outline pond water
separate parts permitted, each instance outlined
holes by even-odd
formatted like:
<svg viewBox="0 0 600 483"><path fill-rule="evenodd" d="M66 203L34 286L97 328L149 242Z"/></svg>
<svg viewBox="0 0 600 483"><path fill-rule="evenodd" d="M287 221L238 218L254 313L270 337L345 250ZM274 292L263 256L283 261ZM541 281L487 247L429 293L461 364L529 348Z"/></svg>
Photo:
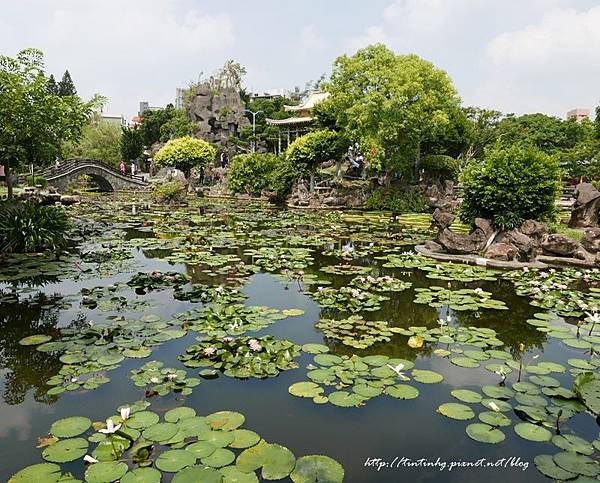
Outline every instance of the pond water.
<svg viewBox="0 0 600 483"><path fill-rule="evenodd" d="M582 459L599 455L598 425L592 412L571 389L578 372L598 373L599 328L593 327L580 307L567 304L576 296L590 306L596 299L597 272L568 272L557 282L558 273L508 275L463 267L453 268L404 253L429 236L425 216L393 218L380 214L291 212L263 205L195 200L186 207L164 209L126 198L99 197L71 211L80 232L80 244L59 261L34 257L7 259L0 270L0 480L5 481L26 466L44 462L37 438L47 436L53 422L76 415L102 422L120 406L146 399L157 414L184 405L204 416L219 411L235 411L245 415L244 427L258 433L264 440L287 447L296 456L325 455L342 464L348 482L413 482L551 481L533 465L536 455L563 453L555 429L558 417L561 435L575 435L587 441L591 450L572 451L582 472L580 478L596 476L598 464ZM192 367L179 358L206 333L209 326L210 344L226 336L253 337L266 346L269 336L303 346L283 370L268 366L274 378L238 377L244 372L207 374L213 367ZM135 386L130 372L155 359L202 382L186 391L152 394L152 383ZM90 328L100 330L101 340L92 344L114 357L87 371L82 339ZM482 413L504 414L502 425L485 426L503 441L481 442L481 427L473 439L466 431ZM256 311L248 332L237 329L250 319L241 313L224 316L221 309L238 305L300 310L273 318L271 313ZM363 368L347 369L333 385L327 385L335 366L354 359L352 355L390 357L360 359ZM61 470L83 480L86 467L81 457L60 463ZM319 397L296 397L287 388L301 381L313 382ZM128 284L137 273L171 273L164 285L141 278ZM110 337L100 327L122 328L135 323L137 333ZM464 403L450 393L463 388L482 395ZM217 304L217 317L208 322L199 312ZM496 466L450 467L451 463L470 464L482 459ZM20 345L24 337L39 334L51 336L45 340ZM448 406L447 416L437 410L443 403L458 403L472 408ZM367 465L373 458L395 463L393 467ZM175 332L159 337L143 324ZM162 481L170 481L175 473L163 471ZM451 291L450 302L435 292ZM184 274L187 279L177 281L172 272ZM551 285L537 285L537 280L550 279ZM97 442L92 438L87 454L91 454ZM127 452L120 458L133 466ZM200 287L190 301L191 287ZM85 384L91 373L97 383ZM570 459L557 470L572 466ZM398 375L390 368L401 364ZM91 362L101 361L97 351ZM574 469L565 476L578 477Z"/></svg>

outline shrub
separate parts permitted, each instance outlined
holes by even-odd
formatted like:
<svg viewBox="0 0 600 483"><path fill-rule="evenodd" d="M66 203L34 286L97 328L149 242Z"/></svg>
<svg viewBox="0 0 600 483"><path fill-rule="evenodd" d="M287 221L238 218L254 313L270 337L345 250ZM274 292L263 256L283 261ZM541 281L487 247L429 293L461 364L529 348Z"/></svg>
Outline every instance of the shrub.
<svg viewBox="0 0 600 483"><path fill-rule="evenodd" d="M458 161L450 156L444 155L427 155L420 161L420 166L426 179L433 181L456 180L459 173L459 165Z"/></svg>
<svg viewBox="0 0 600 483"><path fill-rule="evenodd" d="M216 150L212 145L205 141L189 136L171 140L156 153L154 159L159 166L167 167L174 167L182 171L188 175L192 167L200 169L204 167L216 158Z"/></svg>
<svg viewBox="0 0 600 483"><path fill-rule="evenodd" d="M69 226L67 215L62 208L47 206L42 206L25 203L26 204L6 205L0 205L0 252L25 253L32 253L47 250L56 250L64 247L68 243L65 236Z"/></svg>
<svg viewBox="0 0 600 483"><path fill-rule="evenodd" d="M228 189L234 193L243 193L258 197L264 192L275 193L275 197L280 198L286 195L289 191L298 174L293 165L285 158L266 153L253 153L239 155L233 158L228 175Z"/></svg>
<svg viewBox="0 0 600 483"><path fill-rule="evenodd" d="M560 192L560 172L557 160L551 156L530 145L514 145L504 149L497 147L487 152L483 164L469 164L463 173L464 197L460 215L462 221L472 224L476 217L489 218L498 229L510 229L518 226L527 219L551 221L555 218L555 201Z"/></svg>
<svg viewBox="0 0 600 483"><path fill-rule="evenodd" d="M285 156L288 161L299 169L306 171L304 172L312 171L319 163L330 160L337 160L341 158L346 148L342 139L336 132L327 130L317 130L309 133L298 138L288 146L285 152Z"/></svg>
<svg viewBox="0 0 600 483"><path fill-rule="evenodd" d="M376 189L371 192L369 197L366 202L365 207L372 210L382 210L391 211L399 213L412 213L425 211L427 207L425 194L421 189L417 188L402 189L391 187L382 187Z"/></svg>
<svg viewBox="0 0 600 483"><path fill-rule="evenodd" d="M29 175L31 176L27 176L26 180L28 185L31 186L36 186L41 185L44 189L47 185L47 180L45 177L36 175L34 176Z"/></svg>
<svg viewBox="0 0 600 483"><path fill-rule="evenodd" d="M180 181L171 181L160 184L154 187L152 194L153 200L159 203L179 203L184 201L186 197L186 188Z"/></svg>

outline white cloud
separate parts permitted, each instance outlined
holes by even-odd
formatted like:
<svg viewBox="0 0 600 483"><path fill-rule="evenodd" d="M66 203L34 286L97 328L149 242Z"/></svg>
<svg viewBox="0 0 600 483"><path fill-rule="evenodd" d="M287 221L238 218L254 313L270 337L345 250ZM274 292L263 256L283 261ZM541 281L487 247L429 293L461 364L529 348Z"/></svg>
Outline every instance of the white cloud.
<svg viewBox="0 0 600 483"><path fill-rule="evenodd" d="M319 49L326 47L326 41L320 33L316 28L314 24L309 24L302 30L300 38L301 50L312 55L314 50Z"/></svg>
<svg viewBox="0 0 600 483"><path fill-rule="evenodd" d="M57 0L50 2L39 0L18 1L20 8L8 8L0 22L0 43L10 54L29 46L36 46L45 50L48 70L59 76L68 67L77 86L81 87L81 94L89 96L97 91L109 97L111 105L107 111L117 106L128 110L127 115L135 113L139 100L147 100L152 104L163 104L173 101L176 86L197 77L201 70L214 69L221 63L226 52L234 43L233 25L229 17L222 14L210 15L188 6L184 0L104 0L100 2L83 2L79 0Z"/></svg>

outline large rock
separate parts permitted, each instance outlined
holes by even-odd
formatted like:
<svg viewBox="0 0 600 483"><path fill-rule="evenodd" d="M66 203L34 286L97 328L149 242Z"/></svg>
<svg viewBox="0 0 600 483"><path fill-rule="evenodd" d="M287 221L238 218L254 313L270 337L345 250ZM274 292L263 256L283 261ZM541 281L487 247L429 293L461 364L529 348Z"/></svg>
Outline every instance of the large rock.
<svg viewBox="0 0 600 483"><path fill-rule="evenodd" d="M524 221L519 229L520 232L530 237L536 238L540 238L547 233L547 225L542 222L530 219L525 221Z"/></svg>
<svg viewBox="0 0 600 483"><path fill-rule="evenodd" d="M576 200L573 206L570 220L568 226L578 228L598 226L598 216L600 209L600 192L590 183L581 183L577 185L574 194Z"/></svg>
<svg viewBox="0 0 600 483"><path fill-rule="evenodd" d="M424 247L431 252L437 253L442 252L443 252L443 247L438 243L432 240L428 240L424 243Z"/></svg>
<svg viewBox="0 0 600 483"><path fill-rule="evenodd" d="M506 231L499 234L495 241L498 243L509 244L515 247L518 251L520 258L527 258L531 256L535 247L535 241L529 236L524 234L517 230L509 230L511 231Z"/></svg>
<svg viewBox="0 0 600 483"><path fill-rule="evenodd" d="M439 230L443 230L450 227L454 221L455 216L452 212L444 211L438 208L433 212L432 219L432 224L438 228Z"/></svg>
<svg viewBox="0 0 600 483"><path fill-rule="evenodd" d="M476 218L474 222L475 227L475 231L480 230L486 238L486 242L494 233L494 230L491 221L483 218Z"/></svg>
<svg viewBox="0 0 600 483"><path fill-rule="evenodd" d="M600 228L587 228L583 230L582 245L585 250L591 253L596 253L600 252Z"/></svg>
<svg viewBox="0 0 600 483"><path fill-rule="evenodd" d="M80 197L76 195L64 195L60 196L60 203L64 205L72 205L80 202Z"/></svg>
<svg viewBox="0 0 600 483"><path fill-rule="evenodd" d="M514 260L517 256L519 251L516 247L508 243L494 243L485 251L485 257L491 259L495 260L510 261Z"/></svg>
<svg viewBox="0 0 600 483"><path fill-rule="evenodd" d="M470 254L477 253L484 249L488 238L481 229L477 229L469 235L456 233L447 228L440 232L437 242L448 252L454 254Z"/></svg>
<svg viewBox="0 0 600 483"><path fill-rule="evenodd" d="M541 246L544 251L545 252L551 255L567 257L573 257L578 251L584 249L578 241L577 241L564 235L558 234L545 234L541 240Z"/></svg>

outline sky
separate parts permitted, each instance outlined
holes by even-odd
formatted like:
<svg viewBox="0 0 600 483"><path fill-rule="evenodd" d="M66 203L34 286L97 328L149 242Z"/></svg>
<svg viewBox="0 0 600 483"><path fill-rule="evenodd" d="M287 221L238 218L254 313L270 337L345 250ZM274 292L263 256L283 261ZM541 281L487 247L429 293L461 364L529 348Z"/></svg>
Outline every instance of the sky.
<svg viewBox="0 0 600 483"><path fill-rule="evenodd" d="M86 99L99 92L110 99L104 113L130 118L137 113L140 100L157 107L174 101L176 88L211 74L228 59L235 59L247 68L245 86L255 92L290 89L330 73L334 58L373 43L383 43L399 54L416 53L448 72L465 104L516 113L539 112L563 117L573 107L594 107L600 103L600 0L210 0L0 0L0 54L12 56L24 48L35 47L45 51L47 72L59 77L68 68L80 95Z"/></svg>

